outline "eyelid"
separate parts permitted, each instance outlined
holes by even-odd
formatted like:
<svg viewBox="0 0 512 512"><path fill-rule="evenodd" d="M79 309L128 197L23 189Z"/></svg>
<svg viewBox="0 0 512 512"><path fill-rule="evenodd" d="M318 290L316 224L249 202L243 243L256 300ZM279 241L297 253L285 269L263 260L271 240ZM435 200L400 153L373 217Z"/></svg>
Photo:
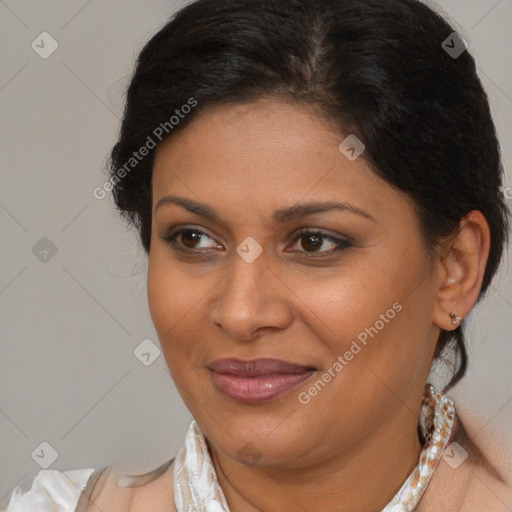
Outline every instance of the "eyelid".
<svg viewBox="0 0 512 512"><path fill-rule="evenodd" d="M187 252L204 252L211 249L192 249L181 246L174 242L176 237L183 232L190 231L197 232L201 234L206 236L214 241L216 240L202 227L197 227L193 225L181 225L170 229L166 234L160 237L163 241L169 244L172 244L178 247L178 249L182 249Z"/></svg>
<svg viewBox="0 0 512 512"><path fill-rule="evenodd" d="M300 239L304 235L308 234L317 235L321 235L323 239L335 244L334 248L329 250L308 252L306 251L288 251L291 252L297 252L310 259L334 256L353 245L353 241L350 237L341 235L337 236L330 234L319 228L302 228L292 236L292 242L294 246Z"/></svg>
<svg viewBox="0 0 512 512"><path fill-rule="evenodd" d="M353 242L352 236L344 235L340 235L332 234L321 228L313 227L303 227L297 229L290 235L289 240L295 241L294 240L301 235L307 233L324 235L327 239L328 237L342 241ZM206 235L214 240L214 237L208 234L207 229L201 226L184 224L185 225L179 225L169 229L167 234L166 234L160 238L168 238L177 234L182 231L190 230L191 231L196 231Z"/></svg>
<svg viewBox="0 0 512 512"><path fill-rule="evenodd" d="M351 237L347 235L335 234L330 233L328 230L324 230L320 228L310 227L304 227L306 228L301 228L297 231L294 232L291 236L292 240L296 240L299 237L304 234L318 234L322 235L326 238L342 242L353 243L355 242Z"/></svg>
<svg viewBox="0 0 512 512"><path fill-rule="evenodd" d="M317 234L323 236L325 240L328 240L336 244L336 248L326 251L309 252L305 251L287 251L290 252L298 252L310 257L324 257L335 254L351 246L354 243L351 237L344 235L335 236L319 228L307 227L298 229L290 236L289 243L297 243L301 237L306 234ZM201 249L186 248L180 245L175 240L178 235L184 232L189 231L197 232L215 241L213 237L206 232L205 228L188 225L181 225L170 229L168 234L160 237L166 243L174 245L177 249L193 254L210 252L213 248Z"/></svg>

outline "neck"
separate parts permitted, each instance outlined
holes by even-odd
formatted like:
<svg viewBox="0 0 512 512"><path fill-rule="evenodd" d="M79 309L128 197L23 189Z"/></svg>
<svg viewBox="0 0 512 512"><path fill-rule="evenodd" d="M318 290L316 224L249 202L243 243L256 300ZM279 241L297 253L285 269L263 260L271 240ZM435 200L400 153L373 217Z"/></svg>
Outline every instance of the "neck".
<svg viewBox="0 0 512 512"><path fill-rule="evenodd" d="M211 447L212 457L219 481L231 511L258 512L290 512L302 509L312 512L329 510L337 512L352 512L356 510L379 512L390 502L417 463L422 448L417 433L417 419L407 407L402 407L399 414L380 426L372 436L318 464L303 467L299 469L282 466L261 466L248 468L224 456Z"/></svg>

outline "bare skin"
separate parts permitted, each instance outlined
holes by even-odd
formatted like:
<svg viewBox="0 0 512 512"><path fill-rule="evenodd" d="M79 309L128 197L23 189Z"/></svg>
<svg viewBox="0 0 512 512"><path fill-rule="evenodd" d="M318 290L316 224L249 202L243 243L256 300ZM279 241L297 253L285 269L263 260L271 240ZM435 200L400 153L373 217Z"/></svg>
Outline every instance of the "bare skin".
<svg viewBox="0 0 512 512"><path fill-rule="evenodd" d="M250 105L213 107L201 113L192 124L157 147L153 173L153 220L148 272L149 308L169 370L183 399L208 440L214 464L231 511L238 512L325 511L380 511L392 498L416 464L421 448L416 431L418 413L440 329L453 330L449 311L465 317L476 302L489 249L489 228L480 212L471 212L461 222L459 231L434 258L423 241L416 212L409 198L378 177L361 157L351 162L341 154L337 147L348 134L342 134L305 107L266 98ZM311 378L296 389L265 404L239 404L214 386L208 367L213 360L227 357L246 359L272 357L316 368ZM345 353L359 334L377 322L395 303L401 307L325 387L305 405L297 399ZM312 202L336 201L352 206L272 224L273 211ZM171 195L211 206L221 220L213 220L168 202L157 208L158 202ZM235 249L249 236L264 250L252 263L245 261ZM203 232L201 239L178 235L175 245L162 239L177 227ZM302 228L326 234L315 249L297 232ZM241 454L250 442L259 456L248 465ZM347 241L338 253L328 236Z"/></svg>
<svg viewBox="0 0 512 512"><path fill-rule="evenodd" d="M469 440L465 433L458 429L454 434L452 441L457 442L467 450L469 457L462 465L454 469L443 460L440 461L438 468L415 512L509 512L512 499L510 487L502 478L506 471L501 474L495 468L484 462L477 446ZM165 472L150 483L137 487L122 488L117 486L117 481L123 472L109 471L105 481L95 492L87 508L87 512L100 510L106 512L171 512L175 511L173 488L174 464L171 464ZM486 443L496 443L496 439L487 436ZM509 452L501 455L510 459L512 454ZM230 507L233 512L246 510L244 508L234 509Z"/></svg>
<svg viewBox="0 0 512 512"><path fill-rule="evenodd" d="M512 460L512 454L509 446L505 447L495 436L487 435L483 438L487 455L483 454L480 448L471 440L471 436L457 419L450 442L456 442L467 451L468 457L460 466L452 467L445 460L441 460L427 489L415 512L507 512L511 510L512 496L509 485L503 477L510 474L506 461ZM87 507L87 511L101 510L105 512L121 511L126 512L170 512L175 511L173 490L174 464L171 464L165 472L147 484L136 487L122 488L117 486L117 481L123 472L109 471L104 481L95 490L92 501ZM489 464L488 454L501 461L501 464Z"/></svg>

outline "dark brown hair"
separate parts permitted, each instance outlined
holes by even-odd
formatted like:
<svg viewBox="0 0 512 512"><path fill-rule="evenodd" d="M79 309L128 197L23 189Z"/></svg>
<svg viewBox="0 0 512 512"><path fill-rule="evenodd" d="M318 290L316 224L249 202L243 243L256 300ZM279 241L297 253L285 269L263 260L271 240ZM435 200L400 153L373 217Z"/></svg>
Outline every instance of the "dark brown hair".
<svg viewBox="0 0 512 512"><path fill-rule="evenodd" d="M290 100L312 105L345 133L354 133L367 146L363 156L379 176L411 197L416 205L428 246L433 248L456 228L461 218L471 210L481 210L491 228L491 248L479 299L486 292L499 264L507 238L508 214L502 191L502 171L499 146L486 95L476 72L474 59L466 49L457 57L442 44L447 40L455 47L454 29L438 14L421 2L413 0L199 0L183 8L148 42L140 53L129 88L118 142L112 150L109 172L116 204L123 217L137 229L145 251L149 252L151 231L152 201L151 181L154 149L120 178L118 172L150 138L154 139L156 127L166 126L165 136L170 136L186 126L200 111L217 104L251 101L263 96L280 95ZM435 357L452 346L458 354L458 364L447 390L463 377L467 366L467 356L462 326L452 331L441 331ZM174 124L169 121L192 97L198 105Z"/></svg>

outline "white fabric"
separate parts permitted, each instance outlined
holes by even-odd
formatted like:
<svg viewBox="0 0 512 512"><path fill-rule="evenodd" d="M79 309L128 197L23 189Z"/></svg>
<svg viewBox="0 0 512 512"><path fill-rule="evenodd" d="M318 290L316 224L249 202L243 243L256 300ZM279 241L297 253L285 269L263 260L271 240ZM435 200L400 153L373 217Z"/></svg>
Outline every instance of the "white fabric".
<svg viewBox="0 0 512 512"><path fill-rule="evenodd" d="M420 500L449 442L454 421L455 413L454 402L441 392L437 392L432 385L427 385L423 399L419 425L427 441L421 452L418 463L391 502L387 504L381 512L412 512ZM196 422L192 421L182 447L175 460L174 471L174 499L177 512L230 512L221 487L206 443L206 439Z"/></svg>
<svg viewBox="0 0 512 512"><path fill-rule="evenodd" d="M37 474L33 480L31 489L24 493L18 485L13 491L7 509L0 510L0 512L74 512L78 502L81 492L85 487L89 478L94 471L94 468L76 469L62 472L55 470L42 470Z"/></svg>
<svg viewBox="0 0 512 512"><path fill-rule="evenodd" d="M205 438L195 421L192 421L184 443L175 460L174 471L174 500L178 512L230 512L218 480L208 449ZM415 509L449 441L455 415L455 409L452 401L429 385L426 391L419 423L424 435L428 440L421 453L418 464L393 499L381 512L409 512ZM31 489L23 494L20 487L16 487L12 493L8 507L0 512L75 512L80 496L95 468L69 470L62 472L55 470L41 470L33 480Z"/></svg>

